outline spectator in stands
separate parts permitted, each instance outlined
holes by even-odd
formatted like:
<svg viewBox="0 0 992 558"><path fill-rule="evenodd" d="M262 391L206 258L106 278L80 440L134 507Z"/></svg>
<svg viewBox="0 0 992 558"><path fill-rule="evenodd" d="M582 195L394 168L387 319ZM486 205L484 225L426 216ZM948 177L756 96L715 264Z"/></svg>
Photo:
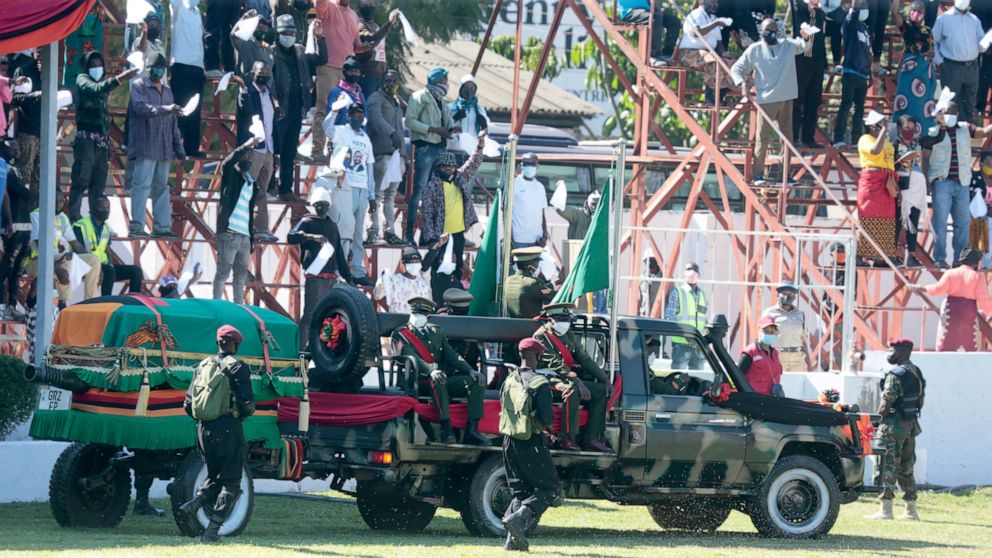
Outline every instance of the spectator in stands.
<svg viewBox="0 0 992 558"><path fill-rule="evenodd" d="M233 27L242 16L241 0L206 0L206 16L204 40L204 61L206 70L205 76L210 79L219 79L225 71L234 71L236 66L231 34Z"/></svg>
<svg viewBox="0 0 992 558"><path fill-rule="evenodd" d="M150 194L152 199L153 215L152 236L171 239L178 238L171 232L172 214L170 191L168 181L172 158L185 159L182 136L179 130L177 116L182 108L176 105L171 89L163 83L166 67L166 56L154 51L146 61L148 76L136 79L131 85L131 95L128 112L130 122L128 136L128 155L135 159L133 180L131 192L131 219L128 236L136 237L145 236L145 208Z"/></svg>
<svg viewBox="0 0 992 558"><path fill-rule="evenodd" d="M374 185L376 189L376 199L370 202L371 225L368 231L367 242L371 244L379 241L380 209L385 222L383 238L389 245L403 244L403 240L395 234L395 198L401 180L391 180L385 181L387 168L394 153L398 153L400 157L401 173L405 164L407 151L404 144L404 132L402 104L398 96L400 75L394 70L388 70L385 74L381 87L369 96L367 129L372 142L375 159L374 168Z"/></svg>
<svg viewBox="0 0 992 558"><path fill-rule="evenodd" d="M619 15L623 22L638 25L645 25L652 24L650 62L652 66L665 66L671 63L675 47L678 41L681 23L672 7L666 7L666 2L662 0L656 0L652 23L651 0L619 0Z"/></svg>
<svg viewBox="0 0 992 558"><path fill-rule="evenodd" d="M992 125L983 128L959 120L959 103L952 101L936 115L937 128L929 130L927 135L921 137L920 142L923 147L928 179L932 193L932 225L934 236L934 259L937 266L947 270L947 226L949 216L953 222L953 233L952 237L953 259L955 263L968 242L968 233L971 217L969 209L969 190L967 185L971 184L972 138L984 138L992 133Z"/></svg>
<svg viewBox="0 0 992 558"><path fill-rule="evenodd" d="M661 290L662 284L659 280L662 276L661 270L657 260L650 252L650 250L645 250L642 260L642 266L646 271L646 277L650 279L656 279L651 281L643 280L640 281L639 290L639 316L646 317L655 317L653 310L655 305L658 300L658 294Z"/></svg>
<svg viewBox="0 0 992 558"><path fill-rule="evenodd" d="M846 12L842 9L841 5L845 0L821 0L822 8L826 16L824 34L830 38L830 48L833 65L840 67L842 54L842 26L846 16Z"/></svg>
<svg viewBox="0 0 992 558"><path fill-rule="evenodd" d="M566 235L568 240L580 240L584 239L591 224L592 218L601 199L601 195L598 191L594 190L587 197L582 207L578 209L572 208L567 206L561 209L556 208L556 212L569 223Z"/></svg>
<svg viewBox="0 0 992 558"><path fill-rule="evenodd" d="M344 61L356 53L361 53L367 50L362 44L359 32L359 17L349 6L351 0L314 0L317 18L321 21L328 54L328 64L317 69L316 86L316 99L314 123L323 123L329 103L325 103L331 90L343 79ZM321 125L313 126L312 149L312 158L319 164L327 162L324 154L325 140L324 132Z"/></svg>
<svg viewBox="0 0 992 558"><path fill-rule="evenodd" d="M349 284L352 280L347 261L347 251L342 247L337 226L329 216L331 197L326 189L314 186L310 194L310 204L314 207L315 215L305 215L287 236L287 243L300 245L301 264L305 274L304 297L304 308L300 323L300 349L305 349L309 342L309 331L315 307L337 282L339 274ZM325 245L329 245L333 252L321 269L310 269Z"/></svg>
<svg viewBox="0 0 992 558"><path fill-rule="evenodd" d="M448 237L452 243L452 261L448 261L444 256L436 258L431 267L435 276L439 273L450 275L453 284L461 280L465 242L464 233L479 221L469 195L469 183L474 177L482 161L482 148L484 144L485 132L479 134L476 150L468 160L459 168L452 153L446 151L438 158L436 166L424 190L424 198L422 210L421 245L433 245L437 248L444 244L443 239ZM443 300L444 290L458 284L449 285L442 289L440 283L432 278L432 287L439 287L434 290L434 301Z"/></svg>
<svg viewBox="0 0 992 558"><path fill-rule="evenodd" d="M937 283L925 286L913 285L913 290L932 296L948 295L941 307L936 351L978 351L976 341L979 337L978 319L988 320L992 313L992 300L989 293L989 287L984 274L976 270L982 256L980 252L967 248L961 254L960 261L954 269L943 273ZM983 316L979 318L979 310Z"/></svg>
<svg viewBox="0 0 992 558"><path fill-rule="evenodd" d="M270 0L243 0L242 3L245 11L254 11L264 19L270 22L272 21L272 8Z"/></svg>
<svg viewBox="0 0 992 558"><path fill-rule="evenodd" d="M827 64L827 60L824 29L827 21L826 15L820 7L820 0L790 0L792 8L793 36L800 35L801 27L804 23L822 30L811 37L809 48L796 54L797 89L798 97L793 103L793 134L798 146L804 145L809 148L816 149L822 147L815 139L818 111L822 101L823 87L823 77Z"/></svg>
<svg viewBox="0 0 992 558"><path fill-rule="evenodd" d="M988 49L979 57L979 78L976 102L976 112L975 121L978 125L983 122L988 104L990 88L992 88L992 49ZM992 2L977 2L972 8L972 13L978 17L982 28L986 30L992 29Z"/></svg>
<svg viewBox="0 0 992 558"><path fill-rule="evenodd" d="M374 298L381 301L385 299L388 311L392 313L410 314L409 299L416 297L432 298L431 288L423 273L422 260L420 253L415 247L403 247L400 266L397 273L383 272L376 286L374 293Z"/></svg>
<svg viewBox="0 0 992 558"><path fill-rule="evenodd" d="M83 57L92 52L102 53L103 47L103 28L100 13L103 8L99 3L94 3L90 11L84 18L80 26L64 39L64 54L62 80L62 88L73 92L73 100L76 105L77 115L81 109L76 93L79 75L87 73L89 66Z"/></svg>
<svg viewBox="0 0 992 558"><path fill-rule="evenodd" d="M225 283L233 268L232 301L239 303L244 303L244 290L248 272L249 256L254 247L252 231L255 207L259 198L265 197L265 190L256 179L253 171L254 149L264 142L263 138L249 135L235 150L228 154L222 163L221 186L215 233L217 254L217 266L213 282L213 299L223 299Z"/></svg>
<svg viewBox="0 0 992 558"><path fill-rule="evenodd" d="M977 192L985 202L987 211L992 205L992 151L988 150L984 150L980 153L979 160L980 172L974 173L971 185L972 196ZM992 268L992 219L987 215L983 221L985 225L984 233L985 237L984 250L984 255L979 269L987 270Z"/></svg>
<svg viewBox="0 0 992 558"><path fill-rule="evenodd" d="M767 114L768 118L757 118L756 143L753 167L755 184L764 183L766 153L773 131L772 122L776 122L783 135L782 155L784 160L788 155L784 140L791 140L793 109L793 102L798 96L796 69L796 54L804 51L809 47L807 32L801 32L799 37L781 40L779 26L775 20L768 18L763 21L761 28L761 42L752 44L730 69L735 85L742 87L744 96L748 97L748 79L753 74L756 93L755 100Z"/></svg>
<svg viewBox="0 0 992 558"><path fill-rule="evenodd" d="M137 68L128 69L116 76L106 76L103 55L96 51L91 51L82 58L86 71L78 75L77 84L75 123L77 130L73 147L69 215L74 221L80 218L82 196L88 193L91 208L96 199L104 193L109 168L110 146L108 134L110 123L108 100L109 93L119 85L137 74Z"/></svg>
<svg viewBox="0 0 992 558"><path fill-rule="evenodd" d="M956 0L954 9L945 12L937 18L933 28L934 52L934 62L938 66L941 83L955 93L959 108L961 121L971 123L977 99L979 75L978 55L988 49L980 44L985 34L980 21L974 14L969 13L970 7L970 0Z"/></svg>
<svg viewBox="0 0 992 558"><path fill-rule="evenodd" d="M857 191L857 204L858 218L866 236L876 242L881 252L865 240L859 243L857 259L859 265L867 265L865 258L873 260L875 267L888 265L881 259L883 254L897 263L895 243L896 233L896 199L898 191L894 162L894 147L889 140L888 121L886 117L872 110L865 119L866 133L859 139L858 146L861 169Z"/></svg>
<svg viewBox="0 0 992 558"><path fill-rule="evenodd" d="M461 78L459 88L459 95L449 106L454 126L463 132L475 137L483 130L488 130L489 119L486 110L479 102L477 97L478 85L474 76L467 74ZM462 149L457 135L448 142L448 150L453 152L457 155L459 165L470 156Z"/></svg>
<svg viewBox="0 0 992 558"><path fill-rule="evenodd" d="M755 392L769 395L784 396L781 386L781 379L783 368L779 351L774 347L778 342L779 328L774 317L764 316L758 322L759 334L757 340L748 345L741 354L738 364L739 369Z"/></svg>
<svg viewBox="0 0 992 558"><path fill-rule="evenodd" d="M872 69L872 73L876 75L884 75L888 72L882 68L880 62L885 43L885 32L892 6L892 0L871 0L869 3L869 18L866 23L872 36L871 39L871 45L873 56Z"/></svg>
<svg viewBox="0 0 992 558"><path fill-rule="evenodd" d="M70 275L73 253L71 242L75 240L75 235L71 221L64 211L66 204L65 196L60 192L56 192L55 201L55 214L54 273L55 277L54 286L58 294L58 306L63 309L68 303L71 293ZM90 266L90 270L83 276L84 293L86 300L100 295L101 262L95 254L76 254L75 256ZM39 244L40 232L40 209L34 209L30 214L30 235L31 263L28 268L28 275L32 278L37 278L37 263L40 252Z"/></svg>
<svg viewBox="0 0 992 558"><path fill-rule="evenodd" d="M247 84L238 76L231 77L240 87L236 117L237 141L240 146L249 140L253 123L259 129L262 140L251 153L251 173L262 193L256 200L257 212L253 221L253 243L269 243L277 241L276 237L269 232L269 222L266 193L274 170L274 154L276 150L277 105L271 90L271 70L265 61L259 60L254 63L251 73L251 83Z"/></svg>
<svg viewBox="0 0 992 558"><path fill-rule="evenodd" d="M700 276L698 263L690 262L686 266L683 272L683 282L672 289L669 295L664 314L664 319L692 327L702 333L706 326L709 307L707 297L698 284ZM681 337L672 337L672 368L678 370L696 370L701 369L706 358L697 347Z"/></svg>
<svg viewBox="0 0 992 558"><path fill-rule="evenodd" d="M781 362L785 371L808 371L806 359L808 353L807 346L808 335L805 320L805 313L796 306L798 290L795 284L791 281L784 281L776 288L777 294L777 304L765 309L762 314L762 318L771 316L774 320L779 330L779 336L773 344L779 348Z"/></svg>
<svg viewBox="0 0 992 558"><path fill-rule="evenodd" d="M328 141L333 146L332 169L341 171L337 183L351 193L350 217L344 221L350 224L351 231L342 235L351 237L350 254L350 270L354 283L361 286L373 286L374 282L367 275L364 263L364 248L363 244L364 224L370 201L375 199L375 188L373 181L374 150L370 139L365 130L365 111L363 105L351 103L351 98L345 95L344 99L333 103L324 122L324 131ZM347 125L332 125L338 118L338 113L343 111L347 108Z"/></svg>
<svg viewBox="0 0 992 558"><path fill-rule="evenodd" d="M289 15L293 18L296 35L296 41L302 44L306 42L307 24L307 14L312 3L311 0L270 0L272 11L272 16L278 20L278 17L282 15ZM324 45L326 50L326 44L321 37L317 42Z"/></svg>
<svg viewBox="0 0 992 558"><path fill-rule="evenodd" d="M318 53L306 54L303 46L298 42L294 18L288 14L277 16L276 27L278 35L278 45L275 50L272 72L275 100L283 115L276 129L279 154L279 175L278 194L281 201L297 203L302 201L294 191L294 170L303 118L305 114L313 104L313 80L317 67L326 64L327 52L319 24L314 29Z"/></svg>
<svg viewBox="0 0 992 558"><path fill-rule="evenodd" d="M172 37L171 54L171 72L172 86L176 104L184 108L195 95L202 95L205 81L204 68L204 60L203 23L198 4L199 0L170 0L171 28ZM183 139L184 149L188 157L201 157L205 154L200 150L201 126L200 105L197 105L191 114L187 116L179 115L179 126Z"/></svg>
<svg viewBox="0 0 992 558"><path fill-rule="evenodd" d="M20 146L21 154L19 164L25 184L33 190L38 191L40 174L40 139L41 107L42 97L40 72L33 60L31 64L19 68L15 71L13 83L12 113L17 111L17 124L16 137Z"/></svg>
<svg viewBox="0 0 992 558"><path fill-rule="evenodd" d="M844 51L843 65L840 71L842 75L842 84L841 103L837 115L833 139L834 147L839 149L846 145L848 114L851 114L851 139L862 136L864 108L870 74L871 47L869 30L865 22L868 18L869 12L867 0L856 0L847 15L842 28Z"/></svg>
<svg viewBox="0 0 992 558"><path fill-rule="evenodd" d="M382 83L387 67L386 48L385 39L394 24L399 18L400 10L395 9L390 12L387 23L380 27L374 20L376 10L378 2L374 0L361 0L358 10L359 16L359 36L365 50L356 54L362 73L362 77L359 83L365 95L369 96L379 89Z"/></svg>
<svg viewBox="0 0 992 558"><path fill-rule="evenodd" d="M361 65L354 56L350 56L343 62L343 77L339 82L328 94L324 100L328 109L343 95L349 97L352 105L358 105L364 108L367 104L366 94L359 83L362 76ZM342 110L337 112L337 119L332 123L336 126L349 125L349 114Z"/></svg>
<svg viewBox="0 0 992 558"><path fill-rule="evenodd" d="M898 119L905 115L911 116L923 131L933 126L932 109L926 106L933 101L936 91L936 75L932 60L933 37L930 30L924 22L925 8L922 1L916 0L909 5L906 17L900 14L898 1L893 4L893 20L902 33L905 49L899 66L897 90L894 100L894 118Z"/></svg>
<svg viewBox="0 0 992 558"><path fill-rule="evenodd" d="M75 239L70 241L75 254L95 254L100 261L102 278L101 285L101 295L107 296L112 294L114 284L118 281L128 281L128 292L137 294L141 294L141 287L143 278L141 269L138 265L112 264L109 258L111 237L115 235L107 221L110 215L110 200L101 195L95 201L91 209L90 215L81 219L74 224L73 228Z"/></svg>
<svg viewBox="0 0 992 558"><path fill-rule="evenodd" d="M728 58L725 52L726 42L721 42L721 29L726 28L726 23L718 18L717 13L718 7L717 0L698 0L698 6L690 12L682 26L682 36L679 46L679 59L681 64L701 71L706 89L707 102L712 103L716 86L718 68L716 58L712 56L707 47ZM721 77L721 86L729 84L725 77Z"/></svg>
<svg viewBox="0 0 992 558"><path fill-rule="evenodd" d="M512 224L512 248L522 248L534 246L544 246L547 242L548 236L545 212L548 206L547 196L544 185L537 178L539 163L536 154L528 153L523 156L519 174L514 179L513 187Z"/></svg>
<svg viewBox="0 0 992 558"><path fill-rule="evenodd" d="M144 47L138 48L137 44L146 33L147 29L144 25L148 22L147 15L154 15L158 24L158 31L155 35L154 40L164 39L161 32L161 23L165 21L165 8L160 0L146 0L149 10L141 22L136 23L126 23L124 29L124 55L128 54L137 50L144 52Z"/></svg>
<svg viewBox="0 0 992 558"><path fill-rule="evenodd" d="M270 21L249 9L242 17L242 21L255 17L259 17L258 24L252 36L247 40L243 40L232 31L230 37L237 54L237 64L235 73L243 79L249 79L252 75L256 62L263 61L270 70L273 64L273 56L276 39L275 32L270 29Z"/></svg>
<svg viewBox="0 0 992 558"><path fill-rule="evenodd" d="M448 89L448 71L440 67L434 67L428 73L427 86L411 94L405 116L405 123L411 133L409 138L414 150L414 177L413 191L407 194L406 241L414 245L414 232L421 193L434 173L435 162L445 151L445 141L453 137L453 132L461 131L454 126L449 107L445 99ZM421 244L436 241L436 237L426 241L422 239Z"/></svg>
<svg viewBox="0 0 992 558"><path fill-rule="evenodd" d="M9 201L12 224L5 232L3 242L3 255L0 261L0 296L4 291L6 285L6 296L0 298L7 303L4 314L6 319L24 320L24 315L16 311L17 299L24 262L30 252L29 244L31 228L30 223L30 213L35 203L36 195L24 184L21 173L17 166L20 150L17 141L12 139L5 139L0 144L1 170L6 176L6 191Z"/></svg>
<svg viewBox="0 0 992 558"><path fill-rule="evenodd" d="M907 252L904 261L906 267L917 267L921 265L915 256L919 229L919 218L927 210L927 181L922 169L922 149L919 141L918 124L910 115L904 115L898 118L899 139L895 147L895 162L898 176L899 198L896 234L897 244L902 228L906 231L906 244Z"/></svg>

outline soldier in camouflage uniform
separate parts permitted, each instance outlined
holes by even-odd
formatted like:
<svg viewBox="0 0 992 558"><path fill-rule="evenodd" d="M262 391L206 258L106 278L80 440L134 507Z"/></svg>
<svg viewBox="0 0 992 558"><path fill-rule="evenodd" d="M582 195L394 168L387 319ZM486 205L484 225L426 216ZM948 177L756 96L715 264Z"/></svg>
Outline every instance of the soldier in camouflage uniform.
<svg viewBox="0 0 992 558"><path fill-rule="evenodd" d="M882 417L878 432L879 445L886 451L876 459L875 486L881 482L883 490L880 500L880 511L868 518L873 519L893 519L893 499L897 484L902 489L906 507L901 519L919 520L916 503L917 491L913 471L915 460L915 439L921 432L918 417L923 406L926 382L919 368L909 361L914 344L909 339L891 339L889 344L892 351L887 361L894 366L885 376L881 383L882 402L877 413Z"/></svg>
<svg viewBox="0 0 992 558"><path fill-rule="evenodd" d="M412 358L416 363L419 386L429 394L439 416L442 443L455 443L455 438L452 430L449 409L450 396L468 398L468 422L462 443L480 445L488 444L488 439L478 433L477 426L484 413L483 405L484 391L482 375L468 364L448 342L446 336L438 326L428 323L427 318L436 308L435 302L423 297L415 297L408 300L411 310L409 323L397 328L392 335L394 354Z"/></svg>
<svg viewBox="0 0 992 558"><path fill-rule="evenodd" d="M532 335L544 344L546 350L541 359L541 367L556 370L560 376L551 384L558 400L563 402L562 431L560 435L561 448L575 451L574 435L579 429L579 400L584 401L588 411L588 422L583 432L581 450L609 453L612 449L601 440L605 429L606 403L613 394L613 387L606 372L593 360L569 331L573 316L574 304L568 303L546 305L541 312L541 327Z"/></svg>
<svg viewBox="0 0 992 558"><path fill-rule="evenodd" d="M518 272L507 278L504 288L504 297L506 301L508 316L512 318L533 318L539 315L543 306L551 301L556 293L552 284L537 275L537 269L543 249L539 247L516 248L511 253Z"/></svg>

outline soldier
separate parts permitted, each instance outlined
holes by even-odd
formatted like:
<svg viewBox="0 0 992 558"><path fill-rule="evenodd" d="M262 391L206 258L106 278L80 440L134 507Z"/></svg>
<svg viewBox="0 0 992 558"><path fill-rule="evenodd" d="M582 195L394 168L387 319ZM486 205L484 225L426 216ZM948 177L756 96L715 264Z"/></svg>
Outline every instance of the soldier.
<svg viewBox="0 0 992 558"><path fill-rule="evenodd" d="M449 343L444 333L437 325L427 323L428 317L436 308L434 302L424 297L413 297L408 301L411 309L409 323L398 328L392 333L395 354L412 357L416 361L419 385L428 388L440 420L441 430L441 443L455 443L455 438L452 430L449 409L450 396L468 397L468 422L462 443L478 445L488 444L488 439L478 433L478 423L484 413L483 405L484 391L482 374L472 368Z"/></svg>
<svg viewBox="0 0 992 558"><path fill-rule="evenodd" d="M534 318L540 314L542 306L548 303L553 299L555 291L552 285L543 279L537 277L537 270L543 248L535 247L520 248L513 250L511 254L517 267L517 272L507 279L504 289L504 296L506 301L508 316L514 318Z"/></svg>
<svg viewBox="0 0 992 558"><path fill-rule="evenodd" d="M455 316L464 316L468 315L469 306L474 297L469 292L456 288L449 288L442 295L447 306L440 311L439 314L447 314ZM481 360L481 353L478 343L466 340L453 340L449 341L451 345L472 368L479 369Z"/></svg>
<svg viewBox="0 0 992 558"><path fill-rule="evenodd" d="M586 402L589 418L585 429L581 446L583 450L609 453L612 449L601 440L605 429L606 402L613 394L613 388L606 373L586 352L569 331L573 316L574 303L559 303L545 306L540 317L542 324L533 337L542 341L546 348L541 360L542 366L557 371L560 377L552 384L557 399L564 401L561 440L561 449L576 450L573 438L579 427L579 400Z"/></svg>
<svg viewBox="0 0 992 558"><path fill-rule="evenodd" d="M543 432L553 423L552 394L548 378L537 369L540 357L547 348L534 338L524 338L517 346L523 360L523 366L511 371L501 390L500 432L504 435L503 451L507 482L514 497L501 521L508 531L504 549L528 551L529 546L526 536L527 528L538 521L543 513L551 504L559 487L559 479Z"/></svg>
<svg viewBox="0 0 992 558"><path fill-rule="evenodd" d="M777 294L777 304L764 310L762 317L769 316L774 318L778 326L779 334L776 346L780 353L780 360L784 371L791 372L804 372L808 371L806 359L808 353L806 349L807 331L804 312L796 306L798 293L798 289L792 281L784 281L776 288Z"/></svg>
<svg viewBox="0 0 992 558"><path fill-rule="evenodd" d="M890 340L889 345L892 351L887 360L894 366L881 381L882 401L877 413L882 417L878 432L879 445L886 450L876 461L875 485L882 484L883 490L880 500L880 511L867 518L887 520L893 519L893 499L897 483L904 493L905 511L901 519L919 520L916 503L917 490L913 472L915 461L915 439L921 432L918 418L924 403L926 382L919 368L910 361L913 343L910 339L899 338Z"/></svg>
<svg viewBox="0 0 992 558"><path fill-rule="evenodd" d="M194 498L180 506L180 510L187 515L194 515L203 506L207 507L210 521L200 540L205 543L218 543L221 539L218 532L240 495L240 486L247 447L241 422L254 413L255 407L248 367L235 356L244 337L234 326L224 325L217 330L218 355L201 361L190 384L184 403L184 411L197 421L197 436L198 448L207 467L207 478L199 488Z"/></svg>

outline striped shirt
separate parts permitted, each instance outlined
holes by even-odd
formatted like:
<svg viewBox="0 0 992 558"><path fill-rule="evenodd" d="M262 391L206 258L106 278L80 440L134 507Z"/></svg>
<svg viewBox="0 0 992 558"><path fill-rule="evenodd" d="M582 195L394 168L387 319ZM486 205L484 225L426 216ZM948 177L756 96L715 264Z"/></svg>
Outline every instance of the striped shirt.
<svg viewBox="0 0 992 558"><path fill-rule="evenodd" d="M241 234L245 236L250 236L249 223L249 216L250 201L253 193L254 181L249 172L245 174L246 180L242 188L235 206L230 218L228 226L229 230L237 234Z"/></svg>

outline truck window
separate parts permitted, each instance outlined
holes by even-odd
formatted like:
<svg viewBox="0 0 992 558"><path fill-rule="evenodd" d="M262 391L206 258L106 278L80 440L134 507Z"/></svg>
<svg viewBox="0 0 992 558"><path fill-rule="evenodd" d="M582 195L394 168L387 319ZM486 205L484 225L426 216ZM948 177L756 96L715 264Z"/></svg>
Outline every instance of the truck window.
<svg viewBox="0 0 992 558"><path fill-rule="evenodd" d="M587 196L594 188L590 168L585 162L555 164L551 163L541 163L538 173L538 180L544 184L549 196L553 193L557 180L565 180L568 195L568 206L580 207L584 202ZM475 177L485 186L491 195L495 195L499 187L501 160L484 161ZM476 191L473 195L474 202L478 204L484 203L486 197L484 193ZM601 190L602 184L598 184L594 187Z"/></svg>
<svg viewBox="0 0 992 558"><path fill-rule="evenodd" d="M666 381L673 374L683 374L683 382L689 385L684 395L700 395L704 387L708 386L713 382L715 374L709 359L706 347L698 339L677 337L644 333L643 340L645 349L643 354L647 385L653 393L664 394Z"/></svg>

